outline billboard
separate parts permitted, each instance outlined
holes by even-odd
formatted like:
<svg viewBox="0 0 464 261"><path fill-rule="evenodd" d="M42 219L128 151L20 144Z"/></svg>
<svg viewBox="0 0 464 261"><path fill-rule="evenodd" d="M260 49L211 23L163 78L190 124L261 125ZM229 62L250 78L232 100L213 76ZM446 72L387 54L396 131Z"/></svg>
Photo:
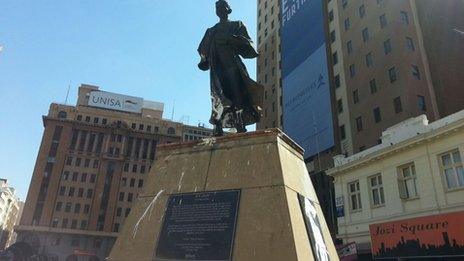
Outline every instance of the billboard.
<svg viewBox="0 0 464 261"><path fill-rule="evenodd" d="M141 113L144 99L140 98L107 92L99 91L91 91L88 103L89 106L101 108L121 111L137 113Z"/></svg>
<svg viewBox="0 0 464 261"><path fill-rule="evenodd" d="M282 0L282 30L281 34L282 54L283 114L283 127L285 132L301 146L305 149L305 158L311 157L322 151L329 149L335 145L330 91L325 37L323 6L323 0Z"/></svg>
<svg viewBox="0 0 464 261"><path fill-rule="evenodd" d="M464 226L461 221L464 220L464 212L457 212L453 213L429 216L370 225L371 244L372 254L375 259L386 259L406 257L425 257L464 256Z"/></svg>

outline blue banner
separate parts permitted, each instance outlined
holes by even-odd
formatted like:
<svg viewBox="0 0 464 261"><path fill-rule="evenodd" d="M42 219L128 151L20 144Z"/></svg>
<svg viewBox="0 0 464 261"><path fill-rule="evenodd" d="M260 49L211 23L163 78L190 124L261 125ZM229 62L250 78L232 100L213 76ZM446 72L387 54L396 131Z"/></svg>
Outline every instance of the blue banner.
<svg viewBox="0 0 464 261"><path fill-rule="evenodd" d="M283 123L284 131L301 146L305 149L305 158L311 157L322 151L329 149L335 145L329 80L325 38L323 7L323 0L282 0L282 30L281 34L282 52L283 98Z"/></svg>

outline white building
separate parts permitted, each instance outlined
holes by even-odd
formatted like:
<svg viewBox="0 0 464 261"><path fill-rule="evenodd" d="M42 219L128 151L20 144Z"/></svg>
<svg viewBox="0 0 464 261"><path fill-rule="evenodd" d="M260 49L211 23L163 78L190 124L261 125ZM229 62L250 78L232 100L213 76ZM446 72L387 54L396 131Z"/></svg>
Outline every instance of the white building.
<svg viewBox="0 0 464 261"><path fill-rule="evenodd" d="M17 223L20 210L20 203L19 199L15 194L15 189L8 186L6 179L0 179L0 249L4 249L9 246L12 240L13 236L13 226Z"/></svg>
<svg viewBox="0 0 464 261"><path fill-rule="evenodd" d="M335 193L338 216L338 232L337 237L345 243L356 242L360 253L369 254L371 246L371 235L369 229L369 225L408 219L464 211L464 170L463 166L464 148L464 110L430 124L424 115L407 120L384 131L379 145L349 157L339 156L334 158L335 167L327 172L334 178Z"/></svg>

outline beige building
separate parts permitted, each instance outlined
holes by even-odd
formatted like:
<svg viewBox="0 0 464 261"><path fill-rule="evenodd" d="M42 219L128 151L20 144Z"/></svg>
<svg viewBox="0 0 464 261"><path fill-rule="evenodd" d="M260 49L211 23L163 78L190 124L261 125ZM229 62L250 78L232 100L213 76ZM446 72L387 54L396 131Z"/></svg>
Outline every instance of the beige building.
<svg viewBox="0 0 464 261"><path fill-rule="evenodd" d="M156 156L157 144L181 142L189 127L163 118L163 103L148 101L141 98L101 91L97 86L83 85L79 88L77 105L73 106L53 103L47 115L43 116L44 132L20 224L15 229L18 234L18 241L28 242L39 254L45 255L52 260L102 260L106 258L118 234L131 210L132 204L145 185L147 175Z"/></svg>
<svg viewBox="0 0 464 261"><path fill-rule="evenodd" d="M464 170L463 166L464 148L464 110L429 124L425 115L409 119L384 131L381 139L383 143L349 157L339 156L334 158L335 167L327 172L334 178L335 194L337 205L341 210L338 216L338 230L337 237L345 243L356 242L360 253L369 253L371 240L369 232L369 225L390 221L406 219L460 211L464 210Z"/></svg>

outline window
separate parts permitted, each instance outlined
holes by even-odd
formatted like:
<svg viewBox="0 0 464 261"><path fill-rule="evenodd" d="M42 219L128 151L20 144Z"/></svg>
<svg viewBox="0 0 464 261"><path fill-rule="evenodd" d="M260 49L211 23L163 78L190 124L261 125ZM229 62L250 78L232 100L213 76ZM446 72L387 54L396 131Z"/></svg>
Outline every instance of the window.
<svg viewBox="0 0 464 261"><path fill-rule="evenodd" d="M338 113L342 113L343 111L343 103L342 99L338 99L340 100L337 100L337 103Z"/></svg>
<svg viewBox="0 0 464 261"><path fill-rule="evenodd" d="M102 124L105 125L107 124L107 119L105 118L102 119Z"/></svg>
<svg viewBox="0 0 464 261"><path fill-rule="evenodd" d="M73 197L74 196L75 188L74 187L70 187L68 194L69 197Z"/></svg>
<svg viewBox="0 0 464 261"><path fill-rule="evenodd" d="M385 204L385 199L383 186L382 181L382 176L379 174L369 178L370 187L371 193L371 201L373 206L376 207L381 206Z"/></svg>
<svg viewBox="0 0 464 261"><path fill-rule="evenodd" d="M96 179L96 174L91 174L90 179L90 183L95 183Z"/></svg>
<svg viewBox="0 0 464 261"><path fill-rule="evenodd" d="M132 202L133 200L133 193L128 193L128 196L127 200L128 202Z"/></svg>
<svg viewBox="0 0 464 261"><path fill-rule="evenodd" d="M76 158L75 165L75 166L79 167L81 164L81 160L83 159L79 158Z"/></svg>
<svg viewBox="0 0 464 261"><path fill-rule="evenodd" d="M406 45L408 50L411 51L415 51L415 48L414 43L412 38L408 37L406 37Z"/></svg>
<svg viewBox="0 0 464 261"><path fill-rule="evenodd" d="M402 112L402 107L401 98L399 97L397 97L393 100L395 113L399 113Z"/></svg>
<svg viewBox="0 0 464 261"><path fill-rule="evenodd" d="M358 90L354 90L353 93L353 103L355 104L359 103L359 94Z"/></svg>
<svg viewBox="0 0 464 261"><path fill-rule="evenodd" d="M329 20L329 22L332 22L334 19L334 14L332 9L330 12L329 10L329 16L328 14Z"/></svg>
<svg viewBox="0 0 464 261"><path fill-rule="evenodd" d="M374 118L375 123L377 123L381 121L382 120L381 116L381 112L379 107L377 107L373 110Z"/></svg>
<svg viewBox="0 0 464 261"><path fill-rule="evenodd" d="M393 67L391 68L390 68L388 72L389 74L389 78L391 83L393 83L397 80L397 76L396 69L397 68Z"/></svg>
<svg viewBox="0 0 464 261"><path fill-rule="evenodd" d="M120 227L119 223L115 223L114 225L113 232L119 232L119 225Z"/></svg>
<svg viewBox="0 0 464 261"><path fill-rule="evenodd" d="M383 28L387 26L387 19L385 14L383 14L379 17L380 27Z"/></svg>
<svg viewBox="0 0 464 261"><path fill-rule="evenodd" d="M88 198L92 198L93 193L93 189L88 189L87 192L86 197Z"/></svg>
<svg viewBox="0 0 464 261"><path fill-rule="evenodd" d="M94 124L98 124L99 122L99 118L97 117L95 117L93 122Z"/></svg>
<svg viewBox="0 0 464 261"><path fill-rule="evenodd" d="M90 211L90 205L86 204L85 206L84 204L84 208L83 212L84 214L88 214Z"/></svg>
<svg viewBox="0 0 464 261"><path fill-rule="evenodd" d="M87 227L87 221L86 220L82 220L80 225L80 229L83 230L85 230Z"/></svg>
<svg viewBox="0 0 464 261"><path fill-rule="evenodd" d="M338 74L334 77L335 87L337 88L341 86L340 77Z"/></svg>
<svg viewBox="0 0 464 261"><path fill-rule="evenodd" d="M347 42L346 45L347 51L349 54L353 52L352 42L351 40Z"/></svg>
<svg viewBox="0 0 464 261"><path fill-rule="evenodd" d="M350 210L353 211L357 211L362 210L362 204L361 199L360 186L359 181L353 181L355 182L348 183L348 189L350 201Z"/></svg>
<svg viewBox="0 0 464 261"><path fill-rule="evenodd" d="M357 119L356 117L356 123L357 131L359 132L363 130L363 128L362 117L358 117Z"/></svg>
<svg viewBox="0 0 464 261"><path fill-rule="evenodd" d="M175 135L176 132L174 128L173 127L169 127L171 128L168 128L167 134L171 135Z"/></svg>
<svg viewBox="0 0 464 261"><path fill-rule="evenodd" d="M349 66L350 76L352 78L356 75L356 71L355 66L356 65L352 64Z"/></svg>
<svg viewBox="0 0 464 261"><path fill-rule="evenodd" d="M73 172L72 179L72 181L77 181L78 179L78 172Z"/></svg>
<svg viewBox="0 0 464 261"><path fill-rule="evenodd" d="M138 188L142 188L144 183L145 182L141 179L139 179L138 184Z"/></svg>
<svg viewBox="0 0 464 261"><path fill-rule="evenodd" d="M70 212L72 207L72 203L68 203L70 202L66 203L65 208L65 212L68 213Z"/></svg>
<svg viewBox="0 0 464 261"><path fill-rule="evenodd" d="M369 82L370 91L372 95L373 94L377 92L378 91L376 83L376 81L377 80L373 79Z"/></svg>
<svg viewBox="0 0 464 261"><path fill-rule="evenodd" d="M139 130L143 130L144 128L144 124L139 124Z"/></svg>
<svg viewBox="0 0 464 261"><path fill-rule="evenodd" d="M351 25L349 17L348 19L347 17L344 21L344 26L346 31L350 29L350 25Z"/></svg>
<svg viewBox="0 0 464 261"><path fill-rule="evenodd" d="M81 182L86 182L87 178L87 173L82 173L81 178Z"/></svg>
<svg viewBox="0 0 464 261"><path fill-rule="evenodd" d="M365 58L366 62L366 66L368 67L370 67L374 64L373 63L372 53L368 53Z"/></svg>
<svg viewBox="0 0 464 261"><path fill-rule="evenodd" d="M388 40L384 41L383 46L384 44L384 52L386 56L388 54L391 53L392 50L391 41L390 39L386 39Z"/></svg>
<svg viewBox="0 0 464 261"><path fill-rule="evenodd" d="M342 8L345 9L346 9L348 2L348 0L342 0Z"/></svg>
<svg viewBox="0 0 464 261"><path fill-rule="evenodd" d="M364 42L367 42L369 39L369 35L368 28L364 28L362 31L362 37Z"/></svg>
<svg viewBox="0 0 464 261"><path fill-rule="evenodd" d="M66 195L65 194L66 188L65 186L61 186L59 191L59 195L62 196Z"/></svg>
<svg viewBox="0 0 464 261"><path fill-rule="evenodd" d="M67 157L66 161L66 165L68 165L68 166L72 165L73 157Z"/></svg>
<svg viewBox="0 0 464 261"><path fill-rule="evenodd" d="M144 165L143 164L140 168L140 173L143 174L144 174L146 170L146 166Z"/></svg>
<svg viewBox="0 0 464 261"><path fill-rule="evenodd" d="M78 115L77 117L77 121L82 121L82 115Z"/></svg>
<svg viewBox="0 0 464 261"><path fill-rule="evenodd" d="M347 139L346 138L346 134L345 125L341 125L343 126L340 126L340 136L341 140Z"/></svg>
<svg viewBox="0 0 464 261"><path fill-rule="evenodd" d="M135 185L135 180L133 177L130 181L130 187L134 187Z"/></svg>
<svg viewBox="0 0 464 261"><path fill-rule="evenodd" d="M64 111L60 111L58 114L58 118L62 118L63 119L67 117L67 113Z"/></svg>
<svg viewBox="0 0 464 261"><path fill-rule="evenodd" d="M409 25L409 22L408 13L404 11L401 11L400 15L401 17L401 19L404 25Z"/></svg>
<svg viewBox="0 0 464 261"><path fill-rule="evenodd" d="M62 228L67 228L68 224L68 219L66 218L65 217L62 221Z"/></svg>
<svg viewBox="0 0 464 261"><path fill-rule="evenodd" d="M135 164L133 164L132 168L132 172L135 173L137 172L137 165Z"/></svg>
<svg viewBox="0 0 464 261"><path fill-rule="evenodd" d="M131 208L126 208L125 211L125 217L128 217L131 211Z"/></svg>
<svg viewBox="0 0 464 261"><path fill-rule="evenodd" d="M419 72L419 67L416 65L412 64L411 67L411 72L414 77L418 80L422 79L421 78L420 71Z"/></svg>
<svg viewBox="0 0 464 261"><path fill-rule="evenodd" d="M118 207L116 212L116 216L119 217L121 217L122 213L122 208L120 207Z"/></svg>
<svg viewBox="0 0 464 261"><path fill-rule="evenodd" d="M457 188L464 187L464 171L463 167L462 160L459 150L454 150L443 154L440 156L441 168L445 177L447 186L448 189L452 189Z"/></svg>
<svg viewBox="0 0 464 261"><path fill-rule="evenodd" d="M56 206L56 210L57 212L61 211L63 203L61 202L57 202Z"/></svg>
<svg viewBox="0 0 464 261"><path fill-rule="evenodd" d="M409 164L404 166L399 167L398 172L398 180L400 196L401 199L410 199L418 196L416 181L415 165L413 164Z"/></svg>
<svg viewBox="0 0 464 261"><path fill-rule="evenodd" d="M363 18L365 15L365 11L366 13L365 8L365 6L363 5L362 4L359 8L359 14L360 18Z"/></svg>
<svg viewBox="0 0 464 261"><path fill-rule="evenodd" d="M82 198L84 193L84 188L79 188L78 191L78 195L76 195L80 198Z"/></svg>
<svg viewBox="0 0 464 261"><path fill-rule="evenodd" d="M124 201L125 194L123 193L125 192L120 192L119 195L119 201Z"/></svg>
<svg viewBox="0 0 464 261"><path fill-rule="evenodd" d="M80 213L81 208L81 204L77 203L76 203L74 207L74 213Z"/></svg>
<svg viewBox="0 0 464 261"><path fill-rule="evenodd" d="M334 52L332 57L333 63L333 65L336 65L338 62L338 55L336 51L335 54Z"/></svg>
<svg viewBox="0 0 464 261"><path fill-rule="evenodd" d="M64 172L62 176L63 180L66 181L69 179L69 171L64 171Z"/></svg>
<svg viewBox="0 0 464 261"><path fill-rule="evenodd" d="M425 98L424 96L418 95L418 104L419 110L424 111L426 111L426 107Z"/></svg>
<svg viewBox="0 0 464 261"><path fill-rule="evenodd" d="M335 31L331 31L330 35L331 43L334 43L336 40L336 35Z"/></svg>

